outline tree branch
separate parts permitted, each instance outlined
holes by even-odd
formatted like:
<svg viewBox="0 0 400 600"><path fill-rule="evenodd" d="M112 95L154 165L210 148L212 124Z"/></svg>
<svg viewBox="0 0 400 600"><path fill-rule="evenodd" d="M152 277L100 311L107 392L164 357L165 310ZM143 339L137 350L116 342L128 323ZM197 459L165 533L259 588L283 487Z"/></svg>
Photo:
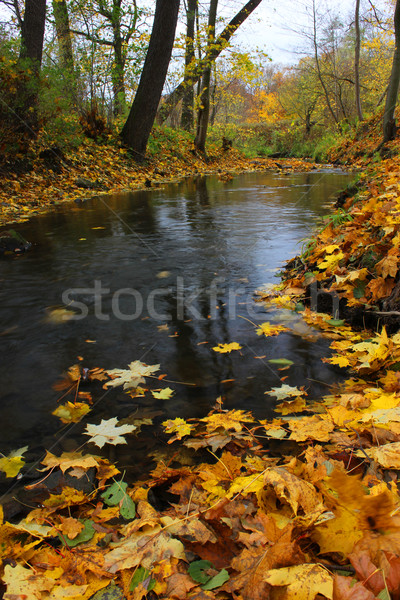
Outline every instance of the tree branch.
<svg viewBox="0 0 400 600"><path fill-rule="evenodd" d="M182 82L170 93L160 110L160 117L162 121L166 120L176 105L181 99L185 93L188 87L194 86L199 80L205 68L215 61L220 54L226 47L229 41L239 27L258 6L263 0L249 0L246 4L232 19L215 41L204 58L198 61L193 74L190 78Z"/></svg>

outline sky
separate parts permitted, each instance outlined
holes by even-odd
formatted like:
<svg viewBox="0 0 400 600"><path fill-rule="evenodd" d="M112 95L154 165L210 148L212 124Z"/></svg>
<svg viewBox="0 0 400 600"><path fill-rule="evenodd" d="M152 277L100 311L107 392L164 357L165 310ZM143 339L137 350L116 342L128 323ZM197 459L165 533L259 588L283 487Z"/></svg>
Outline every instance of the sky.
<svg viewBox="0 0 400 600"><path fill-rule="evenodd" d="M311 22L307 15L307 6L309 11L313 0L263 0L260 5L248 18L238 31L234 40L242 45L251 48L258 46L266 52L274 62L285 64L291 64L299 60L299 52L306 50L306 42L303 36L298 33L310 26ZM316 0L317 9L325 14L329 10L339 12L346 22L354 14L355 0ZM237 12L239 5L235 2L227 1L225 11L230 17ZM374 4L382 9L389 3L384 0L374 0ZM368 8L369 0L361 0L361 11Z"/></svg>

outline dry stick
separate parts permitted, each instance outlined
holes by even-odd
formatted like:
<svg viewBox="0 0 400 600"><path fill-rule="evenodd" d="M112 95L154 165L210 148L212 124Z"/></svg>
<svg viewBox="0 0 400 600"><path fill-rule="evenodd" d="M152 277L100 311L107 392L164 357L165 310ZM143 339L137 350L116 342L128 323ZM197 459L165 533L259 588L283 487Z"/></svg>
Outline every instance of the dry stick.
<svg viewBox="0 0 400 600"><path fill-rule="evenodd" d="M388 316L400 316L400 312L398 311L378 311L370 310L365 312L372 313L377 315Z"/></svg>
<svg viewBox="0 0 400 600"><path fill-rule="evenodd" d="M182 385L191 386L197 386L198 384L186 382L177 381L165 379L162 379L160 380L159 377L151 375L146 375L146 377L158 380L158 381L164 381L169 383L173 383Z"/></svg>

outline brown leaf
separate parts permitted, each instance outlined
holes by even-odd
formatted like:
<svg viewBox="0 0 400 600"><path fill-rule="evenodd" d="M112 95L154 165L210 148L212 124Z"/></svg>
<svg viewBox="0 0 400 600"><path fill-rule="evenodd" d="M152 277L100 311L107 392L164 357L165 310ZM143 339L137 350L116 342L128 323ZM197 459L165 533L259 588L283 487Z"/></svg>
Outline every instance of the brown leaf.
<svg viewBox="0 0 400 600"><path fill-rule="evenodd" d="M355 583L353 578L337 575L335 575L333 585L333 600L375 600L375 595L370 590L366 589L360 581Z"/></svg>

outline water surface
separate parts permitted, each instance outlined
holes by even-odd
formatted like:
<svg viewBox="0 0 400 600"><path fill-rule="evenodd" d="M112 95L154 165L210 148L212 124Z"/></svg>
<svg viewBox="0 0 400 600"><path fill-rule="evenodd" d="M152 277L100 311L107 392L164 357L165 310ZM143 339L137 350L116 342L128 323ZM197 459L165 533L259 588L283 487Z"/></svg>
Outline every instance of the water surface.
<svg viewBox="0 0 400 600"><path fill-rule="evenodd" d="M320 361L330 343L317 336L310 340L294 320L288 322L293 331L269 338L256 336L254 326L240 316L257 323L273 319L279 321L283 315L266 315L263 306L253 304L253 291L266 283L276 282L276 270L297 253L319 219L331 209L330 197L349 182L349 175L338 172L288 174L257 173L244 174L225 184L214 177L187 181L161 189L107 196L74 205L64 205L55 212L19 225L17 230L35 245L29 254L0 261L0 436L2 453L27 444L39 454L45 447L60 451L81 445L87 439L81 433L86 422L99 423L101 418L123 418L135 411L159 411L158 421L168 418L204 416L220 395L224 398L225 408L244 408L263 418L271 414L272 399L263 392L281 384L280 377L287 375L286 384L304 386L314 398L338 378L338 370ZM159 365L176 394L170 401L159 401L148 394L143 398L129 398L120 387L105 394L99 383L88 387L97 403L81 424L60 432L60 421L51 415L61 394L51 388L66 368L78 362L84 367L125 368L134 360ZM117 449L128 467L159 445L156 428L142 437L128 436L128 445ZM87 317L54 324L49 317L51 311L66 304L78 314L87 309ZM223 355L211 350L217 343L240 342L243 350ZM272 358L289 358L295 364L283 374L267 362ZM150 380L151 388L168 385Z"/></svg>

